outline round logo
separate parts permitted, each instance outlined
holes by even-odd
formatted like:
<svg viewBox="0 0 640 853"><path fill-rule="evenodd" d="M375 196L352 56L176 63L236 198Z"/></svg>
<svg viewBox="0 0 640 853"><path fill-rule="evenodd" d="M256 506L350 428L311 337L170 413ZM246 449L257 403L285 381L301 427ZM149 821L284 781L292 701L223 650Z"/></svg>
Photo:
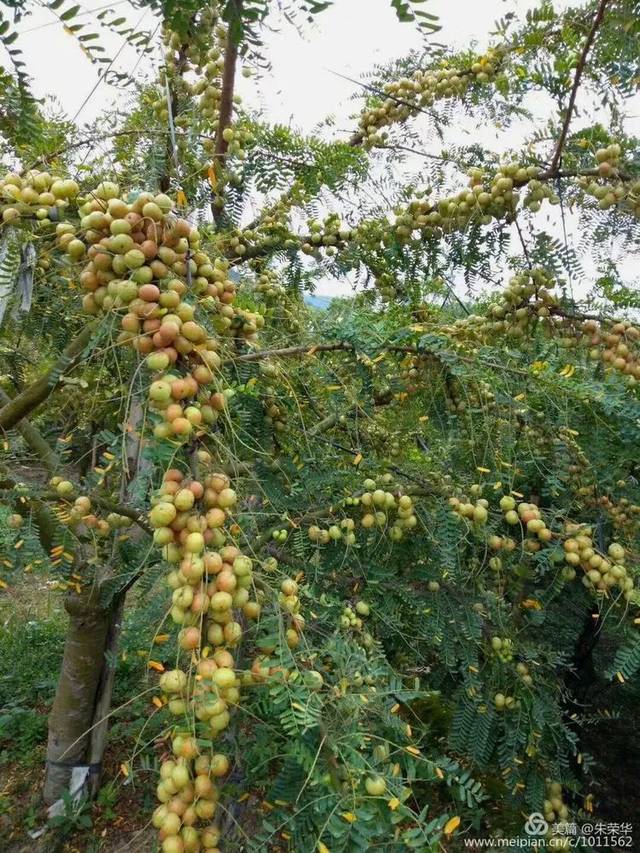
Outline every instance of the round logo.
<svg viewBox="0 0 640 853"><path fill-rule="evenodd" d="M525 824L524 829L527 834L531 836L541 836L546 834L549 828L549 825L541 813L533 812L528 818Z"/></svg>

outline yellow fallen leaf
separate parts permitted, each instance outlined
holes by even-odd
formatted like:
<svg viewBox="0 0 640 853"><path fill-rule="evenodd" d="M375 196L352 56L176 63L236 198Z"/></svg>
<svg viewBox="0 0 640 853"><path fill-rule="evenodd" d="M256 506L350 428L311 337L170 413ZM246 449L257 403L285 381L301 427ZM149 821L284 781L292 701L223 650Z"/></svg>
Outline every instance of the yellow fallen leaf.
<svg viewBox="0 0 640 853"><path fill-rule="evenodd" d="M357 821L357 817L354 813L350 812L345 812L341 813L341 815L348 823L353 823Z"/></svg>
<svg viewBox="0 0 640 853"><path fill-rule="evenodd" d="M163 706L162 700L159 697L156 696L152 697L152 703L158 708L162 708Z"/></svg>
<svg viewBox="0 0 640 853"><path fill-rule="evenodd" d="M148 668L152 669L159 672L164 672L165 668L163 664L159 662L152 660L148 660Z"/></svg>
<svg viewBox="0 0 640 853"><path fill-rule="evenodd" d="M400 800L396 797L395 797L388 801L388 805L391 810L394 811L398 808L400 804Z"/></svg>
<svg viewBox="0 0 640 853"><path fill-rule="evenodd" d="M176 202L178 206L183 207L187 207L187 198L183 190L179 189L176 194Z"/></svg>
<svg viewBox="0 0 640 853"><path fill-rule="evenodd" d="M120 770L122 774L126 777L130 776L130 772L128 767L126 763L122 763L120 766Z"/></svg>
<svg viewBox="0 0 640 853"><path fill-rule="evenodd" d="M154 640L154 644L158 644L158 645L166 643L169 640L170 636L169 634L160 634L156 636Z"/></svg>
<svg viewBox="0 0 640 853"><path fill-rule="evenodd" d="M450 818L445 825L444 830L444 835L450 835L457 829L461 822L461 818L459 816L455 816Z"/></svg>
<svg viewBox="0 0 640 853"><path fill-rule="evenodd" d="M353 465L355 466L359 465L363 458L362 454L358 453L354 458L352 462Z"/></svg>
<svg viewBox="0 0 640 853"><path fill-rule="evenodd" d="M318 852L319 853L330 853L330 851L328 847L321 841L319 841L317 846Z"/></svg>

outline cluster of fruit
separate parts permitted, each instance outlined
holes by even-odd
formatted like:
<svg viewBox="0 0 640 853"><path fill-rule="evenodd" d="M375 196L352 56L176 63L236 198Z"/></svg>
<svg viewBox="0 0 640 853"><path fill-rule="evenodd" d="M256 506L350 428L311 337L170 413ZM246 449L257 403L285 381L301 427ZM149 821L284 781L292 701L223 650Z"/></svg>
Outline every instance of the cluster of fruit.
<svg viewBox="0 0 640 853"><path fill-rule="evenodd" d="M474 82L485 84L495 77L496 70L500 62L500 51L494 48L487 51L485 55L479 56L467 69L443 68L432 70L416 70L412 76L385 83L381 89L385 99L381 104L364 110L359 118L359 134L365 146L370 147L384 144L387 138L387 132L380 132L382 128L398 122L406 121L410 117L417 115L422 109L433 105L436 100L463 96Z"/></svg>
<svg viewBox="0 0 640 853"><path fill-rule="evenodd" d="M413 501L410 495L404 494L397 495L378 487L375 480L367 479L363 484L365 491L361 495L350 497L345 500L345 506L360 506L364 510L359 520L360 526L365 529L377 528L387 530L391 541L400 541L404 536L406 531L415 528L418 524ZM339 525L334 523L327 530L312 524L307 531L311 541L323 544L333 541L344 540L345 544L352 545L356 543L356 521L349 516L341 520Z"/></svg>
<svg viewBox="0 0 640 853"><path fill-rule="evenodd" d="M628 321L610 322L564 315L558 298L553 292L555 284L545 270L537 268L520 272L512 277L496 302L489 306L486 315L473 314L455 321L449 329L453 338L471 338L479 340L491 340L498 334L507 334L510 338L523 339L535 331L538 325L548 332L553 333L559 345L566 349L571 349L579 346L588 348L588 356L593 361L601 361L607 369L623 374L629 384L634 385L640 380L640 328Z"/></svg>
<svg viewBox="0 0 640 853"><path fill-rule="evenodd" d="M613 526L625 532L630 532L637 525L638 521L637 517L640 513L640 506L631 502L627 497L622 497L615 501L608 496L604 495L597 499L597 504L607 512Z"/></svg>
<svg viewBox="0 0 640 853"><path fill-rule="evenodd" d="M59 216L78 196L80 189L76 181L59 177L43 171L31 170L22 175L12 172L6 173L0 180L0 198L2 202L2 221L7 223L18 219L22 216L35 217L39 220L56 221Z"/></svg>
<svg viewBox="0 0 640 853"><path fill-rule="evenodd" d="M277 393L276 389L272 387L267 387L265 396L261 399L264 409L264 421L269 427L277 432L284 432L286 429L287 413L285 408L278 404Z"/></svg>
<svg viewBox="0 0 640 853"><path fill-rule="evenodd" d="M396 276L389 272L382 272L375 277L374 281L374 285L384 302L392 303L399 293Z"/></svg>
<svg viewBox="0 0 640 853"><path fill-rule="evenodd" d="M473 314L455 321L449 330L454 337L461 335L483 340L491 338L498 334L507 334L513 338L524 339L536 326L541 319L549 318L559 301L553 292L554 283L545 270L535 268L522 271L511 277L506 287L498 297L488 308L485 315Z"/></svg>
<svg viewBox="0 0 640 853"><path fill-rule="evenodd" d="M547 780L546 785L546 797L543 804L543 813L545 820L549 823L567 821L569 817L569 810L563 800L562 784L551 780Z"/></svg>
<svg viewBox="0 0 640 853"><path fill-rule="evenodd" d="M504 663L512 662L514 653L513 642L508 638L502 638L497 636L491 637L491 647L496 656Z"/></svg>
<svg viewBox="0 0 640 853"><path fill-rule="evenodd" d="M515 710L519 709L521 704L519 700L510 695L506 695L501 692L499 692L494 695L494 706L497 711L511 710Z"/></svg>
<svg viewBox="0 0 640 853"><path fill-rule="evenodd" d="M507 164L489 177L482 169L476 168L469 170L470 186L456 194L432 202L426 197L430 191L423 191L404 208L396 208L393 228L396 236L402 243L411 240L416 230L427 236L436 236L464 228L470 223L490 224L493 219L501 218L507 213L515 211L519 200L518 187L525 186L539 176L539 169L535 166L522 167L516 164Z"/></svg>
<svg viewBox="0 0 640 853"><path fill-rule="evenodd" d="M567 522L564 529L566 537L563 543L564 561L575 570L579 567L583 570L582 583L588 588L604 593L617 586L626 600L630 600L634 593L634 579L625 565L625 550L621 544L613 542L608 546L607 554L599 553L594 544L592 528Z"/></svg>
<svg viewBox="0 0 640 853"><path fill-rule="evenodd" d="M561 532L554 533L547 525L539 508L535 504L517 500L511 495L502 495L499 504L505 523L512 527L519 527L523 534L522 549L528 553L534 553L555 540L562 542L565 564L562 570L562 577L566 582L575 579L577 566L583 569L582 583L588 588L604 593L617 586L626 600L630 600L635 594L634 580L625 564L625 550L619 543L613 542L609 545L606 556L598 551L593 542L593 532L591 527L566 521ZM487 499L477 498L474 503L465 496L461 498L451 497L448 502L455 514L470 521L480 528L487 522L489 505ZM487 546L494 551L512 552L516 547L516 543L512 538L491 534L487 539ZM496 572L502 570L502 560L498 555L489 559L489 567ZM482 491L477 483L469 488L474 497Z"/></svg>
<svg viewBox="0 0 640 853"><path fill-rule="evenodd" d="M183 730L179 725L173 730L172 749L174 758L163 762L157 794L161 804L154 814L154 823L159 829L164 853L216 848L220 833L215 825L197 826L199 822L212 820L217 807L218 793L213 778L226 775L229 761L222 754L209 759L201 753L198 736L214 739L229 726L231 709L239 703L241 682L236 672L232 650L242 638L243 630L238 614L251 621L259 618L261 605L251 598L253 561L233 545L228 545L224 527L238 498L227 476L216 472L206 473L201 481L187 476L177 468L165 471L161 487L153 497L149 518L156 544L161 546L164 559L176 567L167 575L167 583L172 592L171 618L180 628L178 642L181 649L191 655L191 666L186 670L179 668L163 673L159 682L170 713L179 718L197 720L196 727ZM212 461L209 453L201 449L196 455L198 465L210 469Z"/></svg>
<svg viewBox="0 0 640 853"><path fill-rule="evenodd" d="M115 530L129 527L134 523L130 517L121 515L115 512L109 512L105 517L101 517L93 507L91 499L85 495L80 495L74 498L77 490L74 484L60 476L54 476L49 480L49 484L63 502L57 513L59 520L74 529L81 525L93 531L97 536L105 537Z"/></svg>
<svg viewBox="0 0 640 853"><path fill-rule="evenodd" d="M264 297L265 301L279 301L285 294L285 288L281 285L278 273L274 270L266 269L262 269L256 276L255 283L253 287L254 291Z"/></svg>
<svg viewBox="0 0 640 853"><path fill-rule="evenodd" d="M301 245L302 252L306 254L314 254L321 247L325 247L327 255L335 254L338 248L342 248L351 238L354 230L345 225L337 214L329 214L323 221L317 220L308 220L308 227L309 231L307 239Z"/></svg>
<svg viewBox="0 0 640 853"><path fill-rule="evenodd" d="M511 526L520 525L525 532L537 538L533 540L529 540L527 550L536 551L540 549L542 543L549 543L553 537L551 529L547 527L541 515L540 509L535 504L522 501L518 503L512 495L504 495L500 500L500 508L503 512L505 522Z"/></svg>
<svg viewBox="0 0 640 853"><path fill-rule="evenodd" d="M608 147L597 149L595 156L597 163L597 176L584 175L579 178L579 184L585 194L596 199L601 210L605 210L619 206L640 218L640 181L636 180L627 181L622 178L619 171L620 161L622 151L620 145L612 142ZM604 179L604 183L598 182L597 177Z"/></svg>
<svg viewBox="0 0 640 853"><path fill-rule="evenodd" d="M582 324L581 329L576 330L576 336L589 347L589 358L594 361L601 361L606 368L613 370L625 376L629 385L636 385L640 377L640 350L638 345L640 340L640 330L638 326L626 321L621 321L610 324L604 324L592 319L587 319Z"/></svg>
<svg viewBox="0 0 640 853"><path fill-rule="evenodd" d="M164 417L155 430L157 438L188 436L199 425L213 423L225 405L224 395L211 388L221 365L218 339L203 325L205 315L218 335L233 335L252 342L263 323L261 314L233 307L236 285L228 278L229 262L218 257L213 261L200 248L200 234L189 222L171 214L172 200L164 194L141 193L130 204L122 199L117 185L103 181L89 197L78 199L79 225L66 222L56 225L56 243L74 261L86 260L78 279L86 292L82 305L89 314L116 311L121 314L118 343L131 346L147 357L146 365L156 376L148 391L152 407ZM199 311L203 311L202 322L198 322Z"/></svg>
<svg viewBox="0 0 640 853"><path fill-rule="evenodd" d="M213 2L193 16L188 46L180 34L166 27L164 33L165 63L160 79L171 96L167 98L163 90L152 105L156 116L163 124L169 121L169 103L174 114L172 118L175 126L185 129L206 131L200 135L203 151L212 159L216 154L222 101L226 43L228 34L227 25L221 20L218 2ZM249 130L229 117L228 122L221 133L226 144L224 169L216 169L215 177L205 166L202 177L209 177L215 188L213 203L219 209L224 207L223 189L226 183L236 181L239 177L231 174L229 168L231 160L241 161L245 159L247 148L254 144L254 137ZM240 95L232 94L232 103L237 106L241 101ZM241 70L244 77L250 76L250 69L246 67Z"/></svg>
<svg viewBox="0 0 640 853"><path fill-rule="evenodd" d="M353 628L360 631L363 627L363 618L370 616L370 607L368 603L362 600L358 600L353 607L349 604L345 605L340 618L340 624L342 628L347 629Z"/></svg>
<svg viewBox="0 0 640 853"><path fill-rule="evenodd" d="M211 821L217 809L219 794L215 781L229 772L229 760L224 754L215 753L210 756L200 754L195 738L186 732L175 736L173 740L173 750L176 758L163 762L160 772L160 780L156 792L160 804L153 813L152 824L158 830L163 853L197 853L202 850L212 853L219 853L218 845L221 835L219 827ZM205 826L195 827L200 822L206 822Z"/></svg>
<svg viewBox="0 0 640 853"><path fill-rule="evenodd" d="M259 651L245 677L248 683L262 683L273 680L284 681L297 681L301 672L297 669L290 670L283 666L273 657L277 650L277 645L272 635L256 639L255 644ZM292 650L299 646L306 619L302 616L298 582L292 578L286 577L281 581L278 600L282 613L285 618L284 639L288 648ZM322 675L315 670L305 670L302 674L303 683L311 690L320 690L324 683ZM277 560L270 558L263 564L267 571L275 571L277 567ZM272 566L267 564L272 560Z"/></svg>
<svg viewBox="0 0 640 853"><path fill-rule="evenodd" d="M449 505L454 513L463 518L467 519L476 525L482 526L486 524L488 517L489 502L485 498L477 497L472 501L468 499L465 494L460 498L453 496L448 500Z"/></svg>
<svg viewBox="0 0 640 853"><path fill-rule="evenodd" d="M533 679L530 673L528 666L522 662L518 662L516 666L516 671L518 675L522 681L527 687L531 687L533 683Z"/></svg>
<svg viewBox="0 0 640 853"><path fill-rule="evenodd" d="M86 255L88 259L79 279L87 294L84 299L85 310L92 314L117 308L127 308L122 325L121 343L131 343L144 355L155 349L167 349L172 363L177 357L173 344L176 338L188 355L196 343L202 346L207 342L194 330L197 340L179 334L183 323L193 321L197 306L188 301L197 297L208 310L217 312L212 321L217 333L232 333L251 338L260 322L257 317L249 318L249 324L234 311L235 284L227 278L228 262L218 258L213 261L200 247L200 233L188 221L171 215L172 200L164 194L141 193L130 203L122 200L117 184L104 182L78 207L81 218L76 234L70 222L57 225L58 241L75 261ZM169 323L173 327L154 337L163 323Z"/></svg>

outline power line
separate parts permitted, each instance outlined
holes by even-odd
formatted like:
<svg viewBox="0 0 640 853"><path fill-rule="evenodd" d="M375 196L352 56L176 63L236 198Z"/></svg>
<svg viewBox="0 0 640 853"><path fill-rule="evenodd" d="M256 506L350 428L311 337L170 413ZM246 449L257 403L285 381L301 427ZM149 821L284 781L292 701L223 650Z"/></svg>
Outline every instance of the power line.
<svg viewBox="0 0 640 853"><path fill-rule="evenodd" d="M97 81L70 121L75 122L79 115L100 85L104 81L106 74L111 68L128 43L127 39L125 38L120 47L109 63L106 68ZM137 30L149 11L146 8L142 15L136 24L134 29Z"/></svg>

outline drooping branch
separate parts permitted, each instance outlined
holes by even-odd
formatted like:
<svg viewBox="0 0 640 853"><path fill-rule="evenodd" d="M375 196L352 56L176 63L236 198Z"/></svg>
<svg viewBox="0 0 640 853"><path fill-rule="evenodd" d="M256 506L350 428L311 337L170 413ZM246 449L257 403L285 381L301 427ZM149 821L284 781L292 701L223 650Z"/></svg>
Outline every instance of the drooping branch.
<svg viewBox="0 0 640 853"><path fill-rule="evenodd" d="M0 409L0 430L8 430L15 427L18 423L47 399L59 383L61 374L65 371L73 367L79 362L86 347L90 342L99 323L95 321L86 325L80 334L70 342L51 368L37 380Z"/></svg>
<svg viewBox="0 0 640 853"><path fill-rule="evenodd" d="M573 84L562 129L553 157L549 171L553 173L557 170L561 160L563 150L567 137L575 105L577 94L590 50L594 42L596 34L604 18L605 10L609 0L600 0L596 14L576 68Z"/></svg>

